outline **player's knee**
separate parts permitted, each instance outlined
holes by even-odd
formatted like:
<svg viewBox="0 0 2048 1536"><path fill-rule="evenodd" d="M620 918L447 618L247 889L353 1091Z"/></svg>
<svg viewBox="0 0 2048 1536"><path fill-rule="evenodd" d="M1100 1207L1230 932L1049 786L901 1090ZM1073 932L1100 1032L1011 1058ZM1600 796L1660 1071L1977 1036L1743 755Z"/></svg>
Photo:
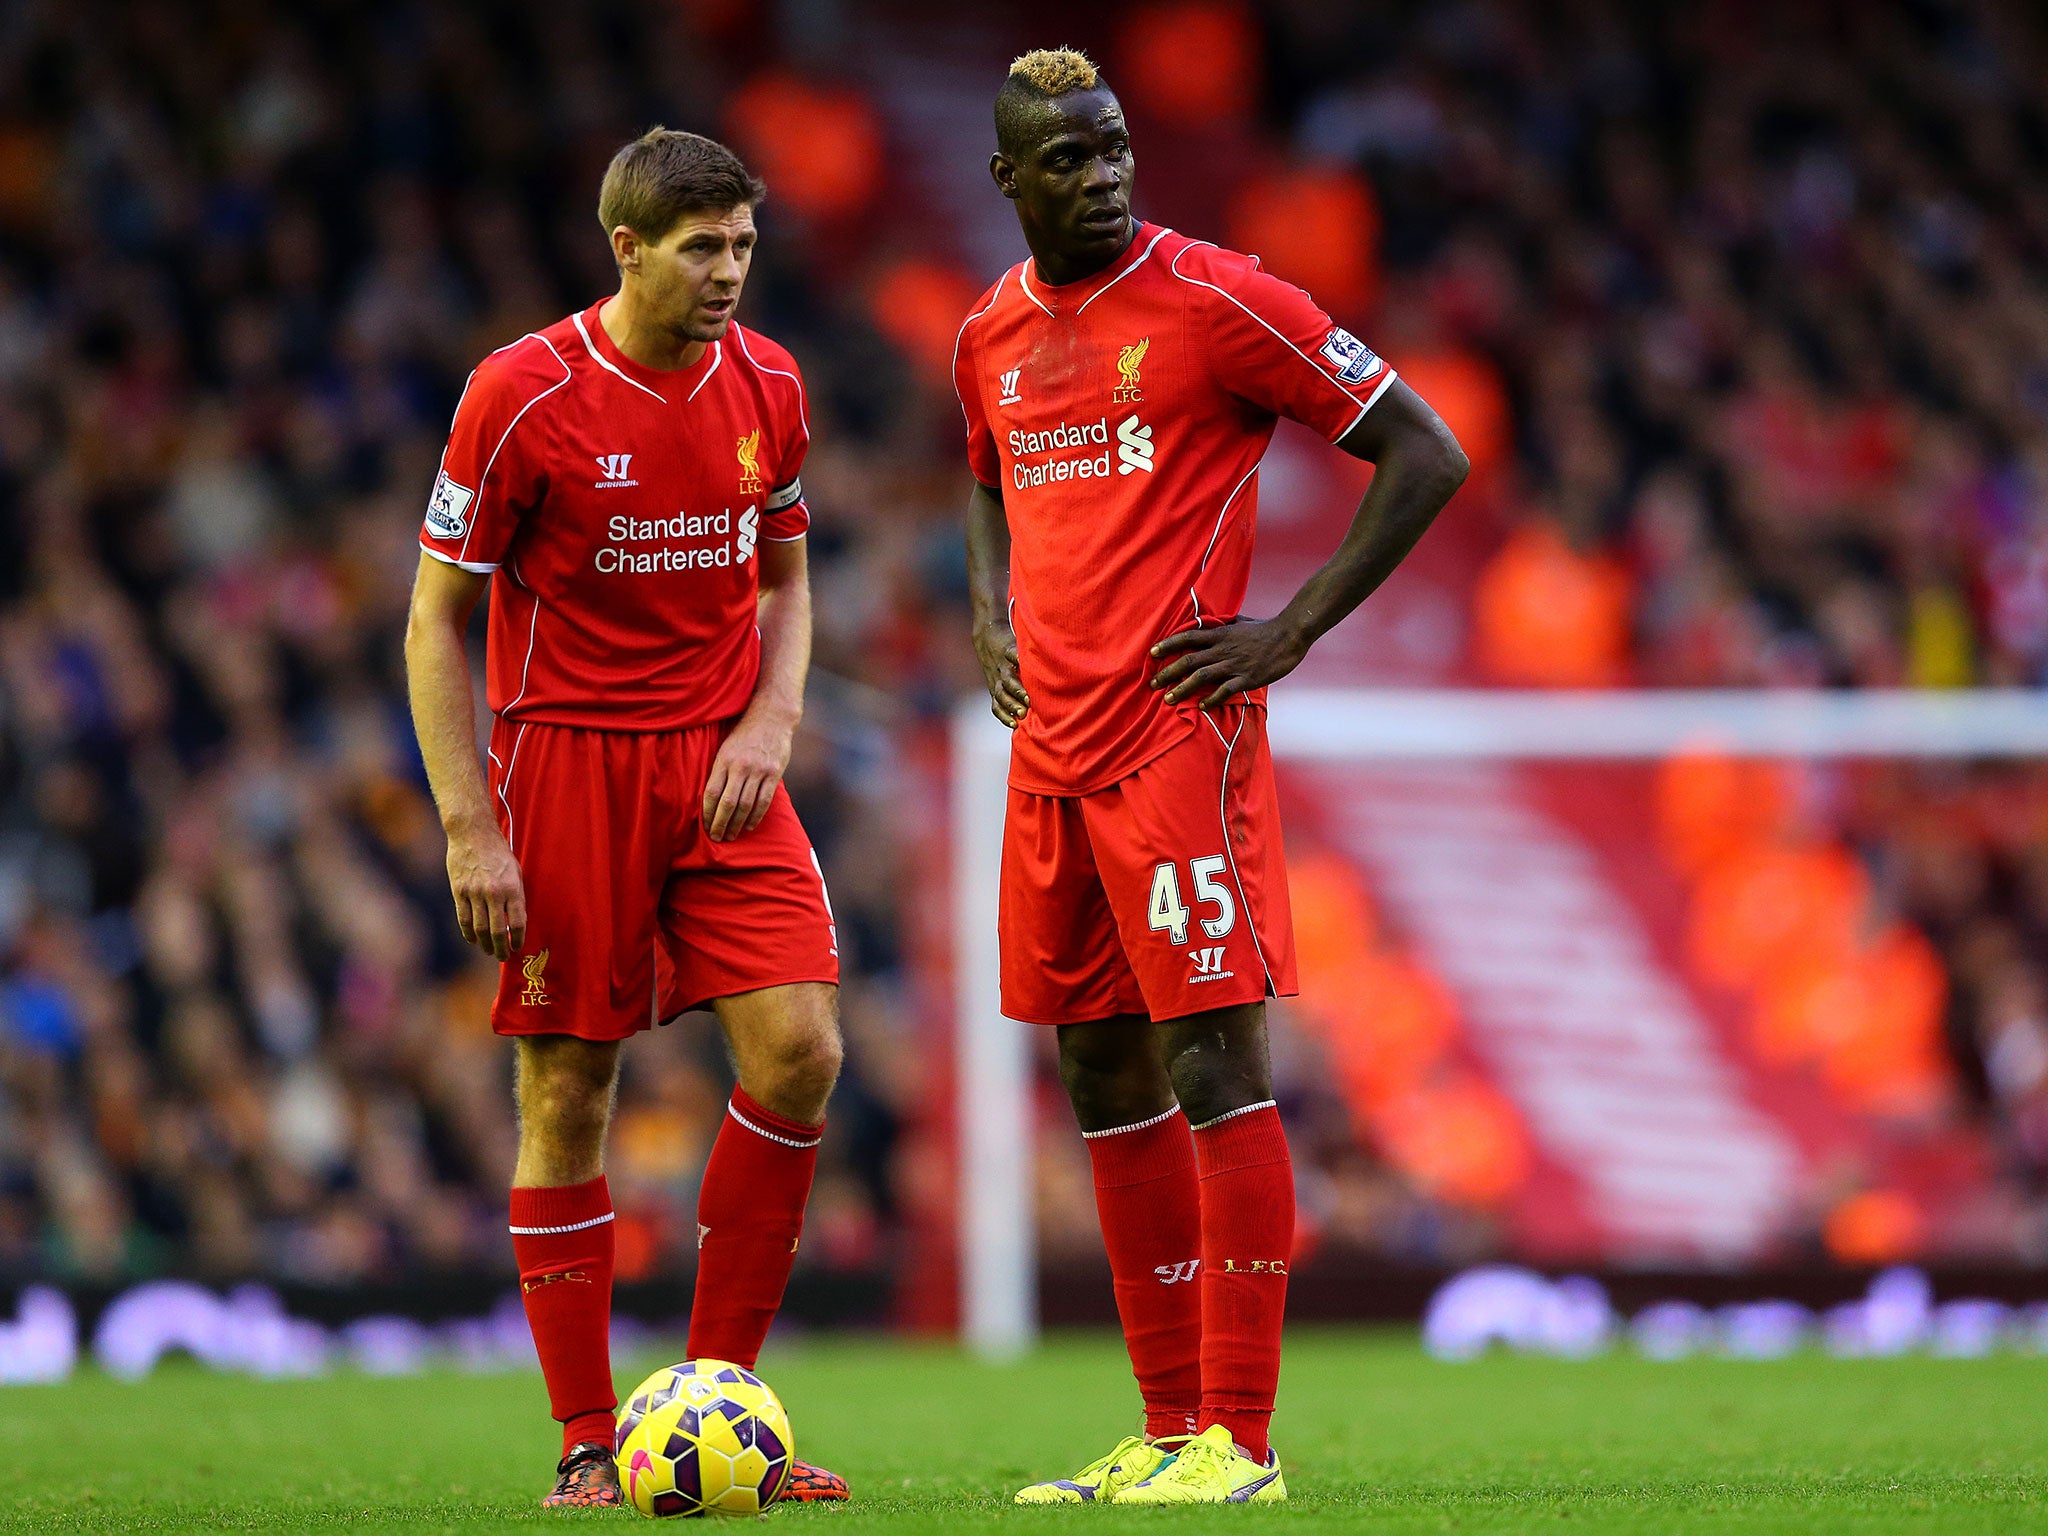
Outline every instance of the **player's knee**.
<svg viewBox="0 0 2048 1536"><path fill-rule="evenodd" d="M746 1085L749 1092L771 1107L802 1106L792 1111L810 1119L813 1107L821 1109L837 1080L843 1061L843 1047L835 1010L828 1004L798 1008L760 1049L751 1053L758 1082Z"/></svg>
<svg viewBox="0 0 2048 1536"><path fill-rule="evenodd" d="M1070 1097L1078 1103L1084 1101L1095 1102L1145 1091L1158 1077L1158 1067L1125 1057L1067 1052L1062 1050L1059 1062L1061 1080Z"/></svg>
<svg viewBox="0 0 2048 1536"><path fill-rule="evenodd" d="M1158 1055L1150 1027L1144 1020L1119 1018L1081 1024L1059 1026L1058 1035L1060 1069L1064 1079L1075 1082L1099 1081L1145 1075L1157 1071Z"/></svg>
<svg viewBox="0 0 2048 1536"><path fill-rule="evenodd" d="M828 1019L819 1027L805 1032L791 1041L778 1059L778 1072L789 1091L821 1098L829 1094L836 1082L843 1063L843 1046L835 1021Z"/></svg>
<svg viewBox="0 0 2048 1536"><path fill-rule="evenodd" d="M608 1117L609 1091L585 1082L559 1082L549 1084L523 1101L523 1119L539 1133L563 1140L584 1139L601 1135Z"/></svg>
<svg viewBox="0 0 2048 1536"><path fill-rule="evenodd" d="M1201 1126L1242 1109L1272 1100L1270 1080L1234 1067L1206 1070L1198 1069L1174 1074L1177 1096L1191 1125Z"/></svg>
<svg viewBox="0 0 2048 1536"><path fill-rule="evenodd" d="M600 1158L608 1121L609 1099L580 1092L568 1093L545 1093L524 1098L521 1103L520 1134L521 1148L551 1165L580 1164Z"/></svg>
<svg viewBox="0 0 2048 1536"><path fill-rule="evenodd" d="M608 1119L616 1071L617 1046L566 1039L522 1046L519 1065L518 1094L523 1140L542 1142L568 1150L582 1150L601 1143Z"/></svg>
<svg viewBox="0 0 2048 1536"><path fill-rule="evenodd" d="M585 1092L555 1092L522 1093L520 1099L519 1142L514 1174L514 1184L542 1186L570 1185L584 1183L602 1173L604 1144L609 1116L609 1093L594 1097Z"/></svg>
<svg viewBox="0 0 2048 1536"><path fill-rule="evenodd" d="M1191 1020L1171 1031L1168 1046L1168 1071L1176 1095L1191 1123L1198 1125L1273 1097L1272 1082L1262 1017L1220 1018L1213 1016L1207 1020Z"/></svg>
<svg viewBox="0 0 2048 1536"><path fill-rule="evenodd" d="M1116 1020L1061 1027L1059 1061L1062 1083L1084 1131L1110 1129L1130 1124L1171 1108L1173 1100L1150 1025L1143 1020Z"/></svg>

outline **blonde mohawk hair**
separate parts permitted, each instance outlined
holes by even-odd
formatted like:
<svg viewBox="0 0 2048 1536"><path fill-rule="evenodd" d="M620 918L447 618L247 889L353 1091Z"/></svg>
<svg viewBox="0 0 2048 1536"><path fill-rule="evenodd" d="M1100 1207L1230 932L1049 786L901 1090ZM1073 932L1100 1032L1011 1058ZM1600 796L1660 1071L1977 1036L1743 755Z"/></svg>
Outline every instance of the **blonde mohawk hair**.
<svg viewBox="0 0 2048 1536"><path fill-rule="evenodd" d="M1109 89L1096 65L1086 54L1071 48L1031 50L1014 60L994 102L994 116L999 152L1013 157L1027 152L1059 115L1054 103L1073 93Z"/></svg>
<svg viewBox="0 0 2048 1536"><path fill-rule="evenodd" d="M1032 50L1016 58L1010 66L1009 76L1020 79L1045 97L1058 97L1075 91L1095 89L1099 81L1098 67L1080 50L1064 48Z"/></svg>

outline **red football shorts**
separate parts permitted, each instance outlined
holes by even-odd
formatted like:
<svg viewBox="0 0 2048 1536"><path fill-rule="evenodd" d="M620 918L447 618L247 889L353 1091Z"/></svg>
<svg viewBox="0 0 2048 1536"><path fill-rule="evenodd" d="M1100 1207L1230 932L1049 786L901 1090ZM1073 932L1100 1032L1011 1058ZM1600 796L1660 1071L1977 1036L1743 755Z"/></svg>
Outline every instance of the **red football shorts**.
<svg viewBox="0 0 2048 1536"><path fill-rule="evenodd" d="M1195 732L1112 787L1077 798L1009 791L1005 830L999 917L1003 1011L1015 1020L1058 1025L1136 1013L1161 1020L1297 992L1291 922L1276 790L1261 708L1235 703L1203 715Z"/></svg>
<svg viewBox="0 0 2048 1536"><path fill-rule="evenodd" d="M730 727L726 722L659 733L613 732L498 720L492 732L489 777L499 820L521 868L528 909L525 948L503 967L491 1023L500 1035L564 1033L592 1040L617 1040L719 998L781 984L838 981L836 934L819 864L786 792L780 787L762 824L732 842L714 842L703 824L702 798L714 756Z"/></svg>

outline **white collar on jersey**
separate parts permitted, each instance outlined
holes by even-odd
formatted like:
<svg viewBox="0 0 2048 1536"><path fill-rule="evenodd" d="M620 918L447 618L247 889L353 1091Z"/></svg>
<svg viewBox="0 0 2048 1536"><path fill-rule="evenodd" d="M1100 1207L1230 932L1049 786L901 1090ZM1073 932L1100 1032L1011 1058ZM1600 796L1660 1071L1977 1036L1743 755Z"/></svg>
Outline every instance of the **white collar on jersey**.
<svg viewBox="0 0 2048 1536"><path fill-rule="evenodd" d="M666 404L666 398L655 390L633 378L604 356L595 344L584 322L583 313L579 311L572 318L586 349L595 362L633 387ZM722 364L722 343L713 341L711 363L685 398L692 401Z"/></svg>
<svg viewBox="0 0 2048 1536"><path fill-rule="evenodd" d="M1077 315L1119 282L1143 265L1159 242L1173 230L1162 226L1138 256L1113 277L1080 302L1072 312ZM1036 263L1028 258L1018 269L1020 287L1027 297L1050 317L1054 310L1032 291L1030 275ZM1090 279L1080 279L1085 283Z"/></svg>

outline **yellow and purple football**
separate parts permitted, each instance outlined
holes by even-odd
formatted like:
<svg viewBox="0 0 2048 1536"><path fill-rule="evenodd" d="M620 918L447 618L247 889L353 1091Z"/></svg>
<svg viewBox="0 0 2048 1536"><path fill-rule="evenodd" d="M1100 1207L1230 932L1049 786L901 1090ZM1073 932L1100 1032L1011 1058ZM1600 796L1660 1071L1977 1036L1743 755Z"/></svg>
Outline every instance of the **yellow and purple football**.
<svg viewBox="0 0 2048 1536"><path fill-rule="evenodd" d="M642 1514L654 1518L758 1515L772 1506L788 1486L795 1445L787 1414L774 1391L750 1371L727 1361L691 1360L655 1372L637 1387L618 1412L616 1446L619 1473L629 1502Z"/></svg>

